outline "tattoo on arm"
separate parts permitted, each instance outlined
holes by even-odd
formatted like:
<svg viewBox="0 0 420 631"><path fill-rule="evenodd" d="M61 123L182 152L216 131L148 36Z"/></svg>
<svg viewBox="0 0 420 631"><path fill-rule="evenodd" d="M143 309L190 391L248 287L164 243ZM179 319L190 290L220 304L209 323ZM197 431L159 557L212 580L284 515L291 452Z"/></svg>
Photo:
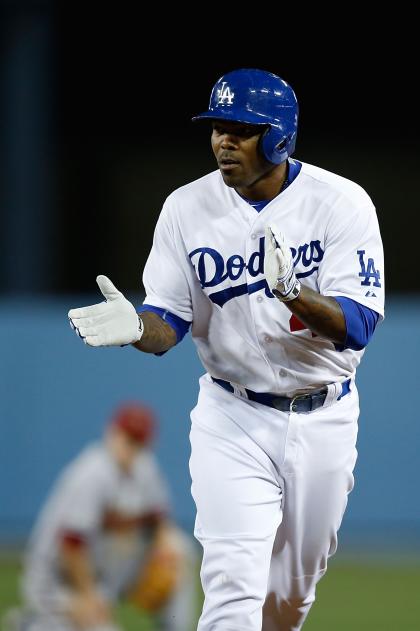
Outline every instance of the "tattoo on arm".
<svg viewBox="0 0 420 631"><path fill-rule="evenodd" d="M309 288L302 286L301 293L297 299L284 303L312 332L333 342L341 344L345 342L347 332L345 318L340 305L333 297L324 296Z"/></svg>
<svg viewBox="0 0 420 631"><path fill-rule="evenodd" d="M160 316L153 312L144 311L140 315L144 325L144 332L140 341L133 344L134 347L146 353L158 353L168 350L176 344L176 334L173 328L163 320Z"/></svg>

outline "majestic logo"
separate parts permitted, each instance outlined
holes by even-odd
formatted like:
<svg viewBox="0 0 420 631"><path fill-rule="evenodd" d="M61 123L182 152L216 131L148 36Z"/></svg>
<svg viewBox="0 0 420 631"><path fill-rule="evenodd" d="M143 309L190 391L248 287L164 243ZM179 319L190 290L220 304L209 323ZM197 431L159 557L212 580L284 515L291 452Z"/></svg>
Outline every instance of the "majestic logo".
<svg viewBox="0 0 420 631"><path fill-rule="evenodd" d="M225 104L232 105L234 96L235 96L228 85L227 86L225 80L222 84L221 88L217 90L218 104L219 105L223 105Z"/></svg>
<svg viewBox="0 0 420 631"><path fill-rule="evenodd" d="M264 272L264 255L265 251L264 236L259 240L259 249L251 254L247 263L240 254L234 254L225 261L222 255L217 250L207 247L198 248L188 253L203 289L218 286L226 280L234 281L238 280L246 269L251 277L255 278ZM295 266L300 262L304 268L311 268L295 275L299 278L307 277L318 270L318 265L312 265L323 260L324 253L318 240L314 240L291 250ZM222 307L227 302L233 298L247 294L251 294L264 288L267 297L273 297L265 278L249 284L245 283L229 287L208 294L210 300Z"/></svg>
<svg viewBox="0 0 420 631"><path fill-rule="evenodd" d="M374 259L369 257L366 265L364 258L365 250L358 250L357 252L361 268L361 272L359 272L359 277L361 277L365 280L361 281L361 286L372 286L370 279L374 278L373 287L381 287L380 278L380 272L375 269ZM367 292L366 296L373 295Z"/></svg>

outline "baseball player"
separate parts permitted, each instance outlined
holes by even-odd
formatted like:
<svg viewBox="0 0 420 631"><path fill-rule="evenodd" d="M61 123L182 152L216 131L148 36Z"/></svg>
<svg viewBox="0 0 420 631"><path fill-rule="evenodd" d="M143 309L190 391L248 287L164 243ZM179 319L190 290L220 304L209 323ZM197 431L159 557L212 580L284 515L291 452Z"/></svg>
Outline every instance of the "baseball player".
<svg viewBox="0 0 420 631"><path fill-rule="evenodd" d="M23 580L24 610L10 613L6 628L21 631L120 631L113 619L113 606L118 599L127 598L156 616L167 631L188 631L193 628L195 605L195 571L196 555L193 542L169 521L168 493L154 456L148 447L154 432L154 416L149 408L136 404L126 404L116 411L103 441L87 446L65 470L59 478L39 517L28 547Z"/></svg>
<svg viewBox="0 0 420 631"><path fill-rule="evenodd" d="M261 70L240 68L221 77L213 87L208 110L194 118L211 122L211 144L219 169L173 192L164 203L143 277L147 297L138 312L104 275L96 279L106 302L68 312L72 326L90 347L132 344L143 352L163 353L182 339L189 327L206 372L201 378L198 402L191 415L191 460L192 492L197 508L195 535L203 546L202 578L205 600L198 627L199 631L299 631L315 598L316 584L326 571L328 557L336 551L337 535L352 485L359 406L354 374L366 347L384 311L383 251L376 213L370 197L360 186L333 173L292 158L297 135L298 105L293 89L278 76Z"/></svg>

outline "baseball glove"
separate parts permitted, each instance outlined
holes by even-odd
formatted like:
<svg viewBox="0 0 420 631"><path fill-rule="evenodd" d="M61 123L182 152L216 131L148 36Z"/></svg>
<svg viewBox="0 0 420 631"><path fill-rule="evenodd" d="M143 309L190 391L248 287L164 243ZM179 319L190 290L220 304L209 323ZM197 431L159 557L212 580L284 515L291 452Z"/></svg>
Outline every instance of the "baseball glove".
<svg viewBox="0 0 420 631"><path fill-rule="evenodd" d="M183 566L183 557L177 544L176 539L168 533L163 536L160 536L154 545L142 570L129 596L129 600L138 607L151 613L159 611L170 599L179 583L182 574Z"/></svg>

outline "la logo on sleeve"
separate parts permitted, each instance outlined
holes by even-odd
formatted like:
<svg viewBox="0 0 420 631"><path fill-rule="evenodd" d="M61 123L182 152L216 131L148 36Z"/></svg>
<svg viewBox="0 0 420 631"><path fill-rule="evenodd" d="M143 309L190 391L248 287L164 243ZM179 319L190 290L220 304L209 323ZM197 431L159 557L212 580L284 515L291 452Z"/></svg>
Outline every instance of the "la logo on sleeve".
<svg viewBox="0 0 420 631"><path fill-rule="evenodd" d="M361 283L362 286L372 286L370 279L374 278L373 287L381 287L380 278L380 274L379 270L376 270L373 258L368 258L367 266L364 259L365 250L358 250L357 252L361 268L361 272L359 272L359 277L365 278Z"/></svg>

